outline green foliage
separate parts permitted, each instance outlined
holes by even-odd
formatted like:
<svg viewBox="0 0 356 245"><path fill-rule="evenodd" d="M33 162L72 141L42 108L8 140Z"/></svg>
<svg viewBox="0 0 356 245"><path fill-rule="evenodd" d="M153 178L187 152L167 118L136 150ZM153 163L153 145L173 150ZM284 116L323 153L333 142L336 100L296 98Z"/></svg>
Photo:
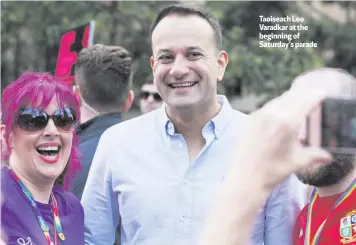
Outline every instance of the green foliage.
<svg viewBox="0 0 356 245"><path fill-rule="evenodd" d="M290 10L294 8L293 3L287 2L236 2L224 5L217 2L209 2L208 6L216 12L225 13L220 15L219 19L223 27L223 32L225 43L225 47L229 54L230 60L228 70L224 80L227 95L233 95L236 85L241 85L243 95L252 94L263 95L265 98L262 103L267 100L278 95L289 88L290 84L294 77L303 72L310 69L323 66L323 62L313 49L301 49L263 48L259 47L260 20L259 15L268 16L285 16L290 15Z"/></svg>
<svg viewBox="0 0 356 245"><path fill-rule="evenodd" d="M325 65L344 68L356 75L356 51L353 46L356 42L356 22L351 19L345 23L340 23L326 17L316 20L309 17L293 2L280 1L276 2L266 1L232 2L209 1L202 4L220 20L223 31L223 41L224 49L228 52L230 61L225 74L224 80L220 87L221 91L229 96L235 95L238 87L242 85L242 95L250 94L265 95L267 99L278 95L289 87L293 78L304 71ZM61 34L69 29L83 24L95 19L95 29L94 42L110 45L121 45L130 50L134 58L134 82L135 88L139 88L142 83L152 73L149 62L151 51L149 27L157 12L162 7L175 2L151 1L147 2L129 1L67 2L48 1L36 2L0 2L2 6L1 69L2 89L25 70L47 71L54 73ZM306 49L259 48L259 15L270 16L284 16L293 14L305 17L309 30L302 33L301 41L314 41L318 43L318 48ZM346 10L356 9L356 4L351 2L332 2L327 5L338 4ZM332 55L325 55L331 51Z"/></svg>

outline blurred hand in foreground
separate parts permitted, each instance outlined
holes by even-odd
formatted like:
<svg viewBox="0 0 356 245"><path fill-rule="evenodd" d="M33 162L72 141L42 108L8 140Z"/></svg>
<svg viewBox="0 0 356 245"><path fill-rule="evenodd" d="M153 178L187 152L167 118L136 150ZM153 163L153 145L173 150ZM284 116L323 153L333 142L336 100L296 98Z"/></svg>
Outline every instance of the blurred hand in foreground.
<svg viewBox="0 0 356 245"><path fill-rule="evenodd" d="M272 190L291 174L310 164L329 164L332 160L332 155L320 148L306 147L302 145L298 139L299 131L310 111L317 106L326 98L326 94L299 89L287 92L272 100L260 109L250 114L249 122L247 127L237 143L236 150L232 156L230 168L217 198L213 211L207 221L207 225L204 231L200 245L211 245L215 244L226 245L242 245L247 244L256 215Z"/></svg>

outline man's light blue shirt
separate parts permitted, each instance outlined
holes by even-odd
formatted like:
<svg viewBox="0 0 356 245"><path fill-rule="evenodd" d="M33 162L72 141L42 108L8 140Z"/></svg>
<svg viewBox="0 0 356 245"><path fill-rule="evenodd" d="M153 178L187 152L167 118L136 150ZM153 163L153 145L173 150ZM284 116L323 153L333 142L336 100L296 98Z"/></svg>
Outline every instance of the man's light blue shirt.
<svg viewBox="0 0 356 245"><path fill-rule="evenodd" d="M218 100L222 107L218 115L207 123L201 133L207 142L194 161L190 164L186 142L182 135L175 132L174 126L167 116L163 107L145 115L123 122L108 129L101 138L94 157L82 199L85 215L85 230L86 244L95 245L113 245L116 227L121 222L121 245L197 245L198 240L207 216L217 194L217 189L224 180L231 155L236 146L236 141L240 136L248 122L248 116L242 113L232 109L225 96L218 96ZM256 219L250 245L287 245L292 244L292 233L296 217L301 208L301 203L297 196L299 185L295 178L289 178L273 191ZM250 180L254 181L253 175Z"/></svg>

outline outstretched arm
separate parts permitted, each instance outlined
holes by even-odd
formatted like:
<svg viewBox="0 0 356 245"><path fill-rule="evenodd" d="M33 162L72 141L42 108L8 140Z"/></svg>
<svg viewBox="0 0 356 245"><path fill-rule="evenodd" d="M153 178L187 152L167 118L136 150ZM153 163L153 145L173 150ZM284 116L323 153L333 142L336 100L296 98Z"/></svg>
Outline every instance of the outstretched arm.
<svg viewBox="0 0 356 245"><path fill-rule="evenodd" d="M228 175L217 197L214 209L207 221L200 245L247 245L257 213L266 201L273 189L291 174L308 165L316 162L328 164L333 159L329 153L320 148L303 147L299 141L297 136L300 128L310 111L325 98L325 94L315 93L298 90L286 92L281 96L267 103L264 107L250 115L248 128L238 142L231 163Z"/></svg>

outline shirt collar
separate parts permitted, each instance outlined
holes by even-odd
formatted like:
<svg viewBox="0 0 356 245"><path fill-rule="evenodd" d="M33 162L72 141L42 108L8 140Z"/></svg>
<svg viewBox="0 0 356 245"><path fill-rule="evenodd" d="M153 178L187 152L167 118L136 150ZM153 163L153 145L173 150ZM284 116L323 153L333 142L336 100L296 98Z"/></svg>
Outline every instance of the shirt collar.
<svg viewBox="0 0 356 245"><path fill-rule="evenodd" d="M225 95L218 95L217 98L218 104L219 102L222 106L222 107L218 114L207 123L208 128L212 130L217 138L219 138L225 128L232 113L232 108ZM164 103L161 108L158 109L158 123L159 127L163 129L164 127L165 133L166 133L170 135L174 135L175 131L175 128L172 121L168 118L165 108L165 107Z"/></svg>
<svg viewBox="0 0 356 245"><path fill-rule="evenodd" d="M217 99L218 101L222 106L222 107L219 113L211 120L213 123L214 128L214 132L217 138L219 138L221 135L224 129L225 129L230 117L232 114L232 108L225 95L218 95Z"/></svg>
<svg viewBox="0 0 356 245"><path fill-rule="evenodd" d="M76 129L76 134L80 134L85 131L89 128L92 130L94 130L97 128L109 127L121 122L122 120L122 113L116 112L115 113L111 113L103 114L97 116L83 123L78 125Z"/></svg>

